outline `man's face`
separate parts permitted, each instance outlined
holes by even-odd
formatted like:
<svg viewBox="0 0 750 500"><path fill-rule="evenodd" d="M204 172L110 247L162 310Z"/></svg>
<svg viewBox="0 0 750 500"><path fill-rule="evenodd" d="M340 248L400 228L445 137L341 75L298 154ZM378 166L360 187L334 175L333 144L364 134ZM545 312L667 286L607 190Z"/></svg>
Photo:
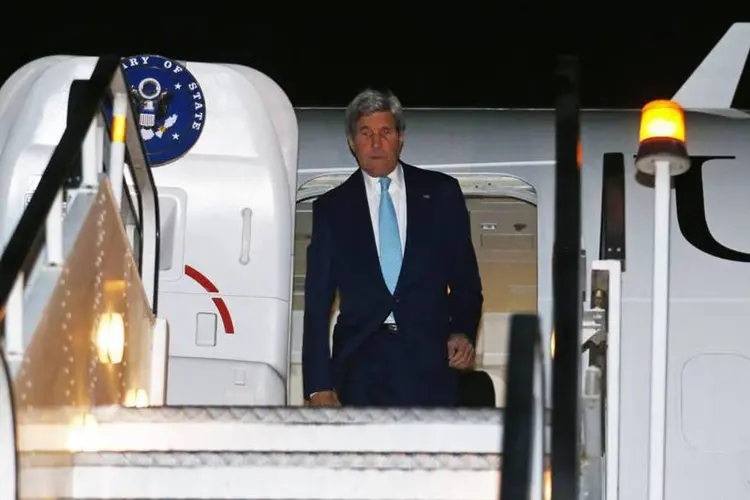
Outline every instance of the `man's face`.
<svg viewBox="0 0 750 500"><path fill-rule="evenodd" d="M396 120L392 113L384 111L361 117L357 122L354 137L349 139L349 145L357 159L360 166L365 172L374 177L383 177L391 173L396 167L403 144L403 135L397 131Z"/></svg>

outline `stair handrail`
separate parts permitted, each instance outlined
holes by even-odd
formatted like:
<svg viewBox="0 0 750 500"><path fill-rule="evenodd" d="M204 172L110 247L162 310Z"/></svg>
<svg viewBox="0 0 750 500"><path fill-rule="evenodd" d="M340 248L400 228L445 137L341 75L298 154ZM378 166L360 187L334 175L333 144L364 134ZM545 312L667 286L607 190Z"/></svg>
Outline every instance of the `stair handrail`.
<svg viewBox="0 0 750 500"><path fill-rule="evenodd" d="M101 56L80 93L75 112L70 114L67 125L29 202L16 226L0 259L0 340L4 337L7 306L20 277L28 275L41 252L47 237L46 227L49 215L64 189L79 187L81 182L79 157L83 146L99 117L104 114L107 106L112 109L112 100L116 94L129 96L128 86L121 67L121 58L117 56ZM159 245L160 233L158 194L143 143L137 128L137 114L127 98L126 110L125 162L133 179L138 203L138 226L143 235L137 248L139 269L149 303L155 314L157 308ZM105 129L112 134L112 124L104 119Z"/></svg>

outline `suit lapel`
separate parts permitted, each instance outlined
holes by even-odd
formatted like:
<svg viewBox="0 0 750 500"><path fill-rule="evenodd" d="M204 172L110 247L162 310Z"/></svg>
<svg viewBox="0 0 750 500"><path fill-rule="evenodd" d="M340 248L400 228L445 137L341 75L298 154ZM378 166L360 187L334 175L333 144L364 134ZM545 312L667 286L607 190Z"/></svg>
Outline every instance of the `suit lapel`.
<svg viewBox="0 0 750 500"><path fill-rule="evenodd" d="M424 193L419 182L418 172L409 165L402 163L406 195L407 216L406 241L401 270L396 290L409 281L418 268L420 253L425 251L424 246L424 231L426 227L424 220L428 204L424 202L430 198Z"/></svg>
<svg viewBox="0 0 750 500"><path fill-rule="evenodd" d="M387 287L382 275L375 239L367 196L362 172L358 170L347 180L349 196L351 201L350 224L352 251L352 257L360 261L365 273L381 283L383 287L387 292Z"/></svg>

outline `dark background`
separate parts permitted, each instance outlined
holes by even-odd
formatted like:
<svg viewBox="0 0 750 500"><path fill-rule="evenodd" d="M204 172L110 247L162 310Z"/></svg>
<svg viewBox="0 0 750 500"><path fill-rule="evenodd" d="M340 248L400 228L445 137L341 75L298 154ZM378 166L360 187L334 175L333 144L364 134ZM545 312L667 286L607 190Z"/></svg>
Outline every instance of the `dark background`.
<svg viewBox="0 0 750 500"><path fill-rule="evenodd" d="M733 22L744 20L739 13L726 12L730 4L701 2L701 10L688 14L679 9L654 12L643 4L629 4L630 21L606 2L579 9L570 16L556 16L563 8L542 15L526 8L488 10L489 2L471 12L454 13L431 4L421 7L395 9L388 3L357 4L364 13L339 20L309 13L316 5L298 4L306 8L297 12L292 2L281 5L288 13L283 23L279 17L261 21L257 14L259 3L240 3L221 8L213 3L122 3L118 10L91 12L87 4L42 16L16 15L10 6L0 26L0 82L29 60L52 54L100 55L153 53L180 60L244 64L264 72L282 86L295 106L342 106L365 86L387 87L396 92L406 106L518 107L550 107L554 105L552 79L556 57L563 53L577 53L581 65L582 105L589 108L638 108L651 99L671 97ZM734 106L750 109L750 78L743 77ZM342 12L354 4L341 3ZM546 3L538 3L536 8L544 11ZM35 4L41 12L47 7Z"/></svg>

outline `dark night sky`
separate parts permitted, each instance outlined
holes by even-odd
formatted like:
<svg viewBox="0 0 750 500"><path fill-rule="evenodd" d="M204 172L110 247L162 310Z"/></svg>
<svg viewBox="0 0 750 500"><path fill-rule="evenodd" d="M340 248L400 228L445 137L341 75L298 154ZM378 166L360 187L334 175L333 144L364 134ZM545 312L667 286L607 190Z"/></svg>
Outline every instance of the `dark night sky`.
<svg viewBox="0 0 750 500"><path fill-rule="evenodd" d="M397 93L406 106L529 107L553 106L552 74L557 53L576 52L581 63L582 101L583 107L639 107L651 99L671 96L738 16L726 16L710 22L686 15L650 25L641 19L633 23L615 22L620 17L613 13L601 21L580 22L572 25L522 15L518 21L495 25L475 20L489 17L480 11L471 25L424 20L409 26L405 21L389 32L375 27L366 29L352 21L323 25L290 21L286 30L269 24L232 21L238 16L227 16L221 21L210 15L140 17L129 7L131 20L123 28L106 16L40 26L33 37L22 38L6 25L0 31L3 54L0 60L0 82L4 80L23 63L45 55L62 54L98 55L112 53L124 56L141 53L154 53L182 60L241 63L261 70L279 83L296 106L341 106L365 86L389 87ZM746 99L740 95L742 107L750 107L750 88Z"/></svg>

